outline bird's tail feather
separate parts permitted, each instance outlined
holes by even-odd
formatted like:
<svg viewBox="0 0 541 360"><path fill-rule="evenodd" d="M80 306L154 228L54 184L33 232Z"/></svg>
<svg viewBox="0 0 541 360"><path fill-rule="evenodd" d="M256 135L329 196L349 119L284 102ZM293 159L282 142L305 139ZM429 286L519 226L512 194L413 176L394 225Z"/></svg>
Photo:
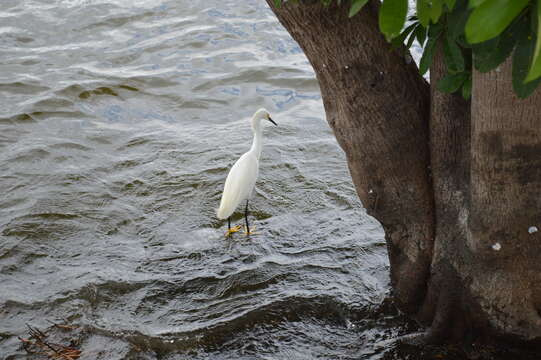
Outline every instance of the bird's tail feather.
<svg viewBox="0 0 541 360"><path fill-rule="evenodd" d="M222 202L216 212L218 218L221 219L225 219L229 217L231 215L232 211L230 211L226 205L225 207L223 202Z"/></svg>

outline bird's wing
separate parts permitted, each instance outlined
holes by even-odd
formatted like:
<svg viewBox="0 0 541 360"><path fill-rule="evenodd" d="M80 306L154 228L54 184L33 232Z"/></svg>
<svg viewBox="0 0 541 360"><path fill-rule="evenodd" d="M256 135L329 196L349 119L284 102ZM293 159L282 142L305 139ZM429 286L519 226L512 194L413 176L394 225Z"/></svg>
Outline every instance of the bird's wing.
<svg viewBox="0 0 541 360"><path fill-rule="evenodd" d="M219 210L217 211L218 218L223 219L228 218L242 201L246 200L250 195L255 185L256 180L258 176L258 159L253 155L249 153L246 153L238 159L231 169L226 179Z"/></svg>

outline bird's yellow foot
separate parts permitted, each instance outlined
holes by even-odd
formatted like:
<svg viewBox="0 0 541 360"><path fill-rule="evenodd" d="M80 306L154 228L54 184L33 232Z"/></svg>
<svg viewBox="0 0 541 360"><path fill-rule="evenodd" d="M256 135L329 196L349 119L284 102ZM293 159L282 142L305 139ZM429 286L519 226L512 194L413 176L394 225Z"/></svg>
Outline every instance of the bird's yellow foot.
<svg viewBox="0 0 541 360"><path fill-rule="evenodd" d="M246 236L252 235L257 233L256 232L255 230L257 228L254 226L251 227L249 232L248 230L245 225L244 228L244 232Z"/></svg>
<svg viewBox="0 0 541 360"><path fill-rule="evenodd" d="M241 225L237 225L227 230L226 234L225 232L225 237L229 237L232 236L233 233L240 231L242 227Z"/></svg>

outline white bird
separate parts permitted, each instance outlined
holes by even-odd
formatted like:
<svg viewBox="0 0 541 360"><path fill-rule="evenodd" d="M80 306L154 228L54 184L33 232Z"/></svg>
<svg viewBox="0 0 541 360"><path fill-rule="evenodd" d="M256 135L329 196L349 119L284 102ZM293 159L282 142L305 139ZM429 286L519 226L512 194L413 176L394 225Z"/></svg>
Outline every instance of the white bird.
<svg viewBox="0 0 541 360"><path fill-rule="evenodd" d="M262 127L261 120L267 120L277 125L272 119L266 109L262 108L255 112L251 120L251 126L254 134L253 143L249 151L243 154L235 163L232 167L226 179L219 209L216 216L220 219L228 219L228 230L226 233L226 237L240 230L240 225L231 228L230 217L241 202L246 200L245 213L246 231L246 235L251 235L248 222L248 200L252 195L259 172L259 160L262 149Z"/></svg>

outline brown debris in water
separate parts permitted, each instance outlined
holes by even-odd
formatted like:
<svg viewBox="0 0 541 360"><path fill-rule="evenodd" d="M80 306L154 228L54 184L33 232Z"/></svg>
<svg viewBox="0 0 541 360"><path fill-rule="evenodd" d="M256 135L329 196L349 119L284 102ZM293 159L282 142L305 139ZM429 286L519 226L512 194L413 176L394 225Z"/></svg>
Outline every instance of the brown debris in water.
<svg viewBox="0 0 541 360"><path fill-rule="evenodd" d="M79 358L81 354L81 351L75 347L76 341L71 341L69 346L64 345L53 342L48 339L47 331L42 331L37 328L26 324L29 330L29 338L23 338L19 337L23 347L29 354L43 355L50 359L65 360L75 360ZM76 326L52 323L52 327L67 330L72 330L78 328Z"/></svg>

